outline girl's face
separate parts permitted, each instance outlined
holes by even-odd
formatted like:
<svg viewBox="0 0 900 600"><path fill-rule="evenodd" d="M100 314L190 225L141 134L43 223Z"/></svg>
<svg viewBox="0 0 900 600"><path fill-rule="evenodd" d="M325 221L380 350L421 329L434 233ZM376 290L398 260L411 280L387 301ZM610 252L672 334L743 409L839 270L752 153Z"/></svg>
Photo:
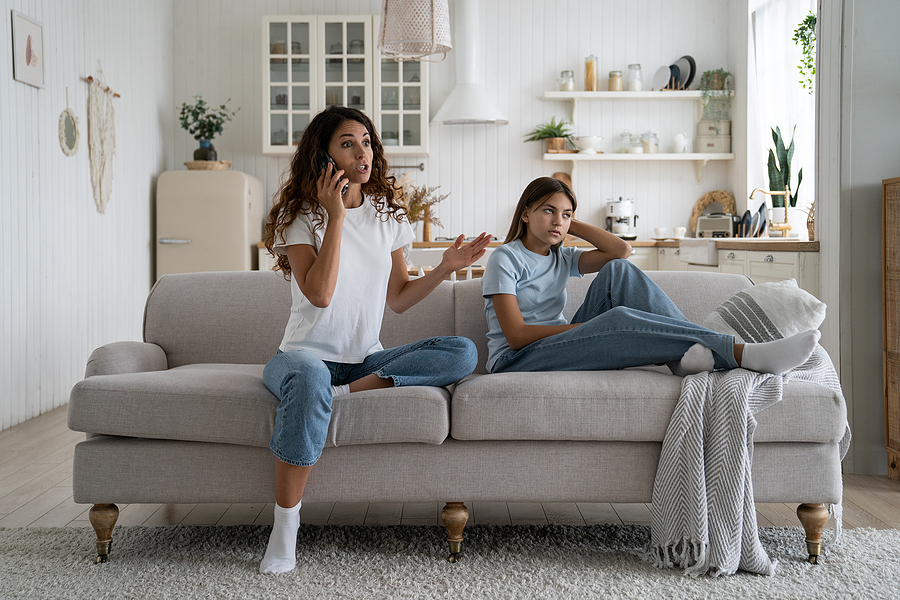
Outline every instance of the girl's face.
<svg viewBox="0 0 900 600"><path fill-rule="evenodd" d="M521 218L526 223L526 234L522 241L528 249L539 254L548 254L551 247L563 241L569 229L574 210L570 199L562 192L557 192L532 209L526 209Z"/></svg>
<svg viewBox="0 0 900 600"><path fill-rule="evenodd" d="M337 129L332 137L327 151L335 162L338 168L345 171L344 176L348 178L352 184L362 184L368 181L371 173L373 154L369 132L363 124L353 120L345 120Z"/></svg>

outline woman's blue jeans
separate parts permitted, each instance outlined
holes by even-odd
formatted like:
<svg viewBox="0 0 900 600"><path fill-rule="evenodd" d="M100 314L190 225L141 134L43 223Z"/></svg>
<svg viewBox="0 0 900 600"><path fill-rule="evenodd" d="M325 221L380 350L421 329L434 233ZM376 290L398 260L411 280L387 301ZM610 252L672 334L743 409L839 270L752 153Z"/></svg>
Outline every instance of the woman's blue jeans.
<svg viewBox="0 0 900 600"><path fill-rule="evenodd" d="M582 324L570 330L537 341L517 351L509 350L495 364L492 372L557 371L603 370L666 363L680 359L693 344L699 343L712 350L716 369L738 368L733 352L734 336L717 333L688 321L667 295L637 267L627 260L617 259L606 264L591 283L584 301L570 322Z"/></svg>
<svg viewBox="0 0 900 600"><path fill-rule="evenodd" d="M323 361L308 351L278 352L267 364L264 370L264 384L280 400L270 449L277 458L289 464L299 466L311 466L318 460L324 447L332 410L332 385L345 385L373 373L382 378L393 379L394 386L445 386L463 379L473 372L477 363L477 351L472 341L466 338L448 336L430 338L406 345L374 353L357 365Z"/></svg>

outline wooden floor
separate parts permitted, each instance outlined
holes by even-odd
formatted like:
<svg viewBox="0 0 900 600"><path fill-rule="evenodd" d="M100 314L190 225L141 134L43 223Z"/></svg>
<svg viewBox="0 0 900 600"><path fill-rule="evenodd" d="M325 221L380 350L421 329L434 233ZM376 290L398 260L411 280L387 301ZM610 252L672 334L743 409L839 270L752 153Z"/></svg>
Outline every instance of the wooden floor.
<svg viewBox="0 0 900 600"><path fill-rule="evenodd" d="M72 497L73 448L85 435L68 430L66 423L66 407L62 407L0 433L0 527L90 527L88 516L89 505L74 504ZM533 503L467 502L470 513L469 524L596 524L609 523L650 525L649 504ZM209 504L187 505L134 504L120 506L118 525L208 525L271 524L273 504ZM301 522L317 524L441 524L439 515L442 504L420 503L307 503L301 509ZM900 529L900 484L884 477L844 474L844 527L851 528ZM795 514L796 504L757 504L759 526L800 526Z"/></svg>

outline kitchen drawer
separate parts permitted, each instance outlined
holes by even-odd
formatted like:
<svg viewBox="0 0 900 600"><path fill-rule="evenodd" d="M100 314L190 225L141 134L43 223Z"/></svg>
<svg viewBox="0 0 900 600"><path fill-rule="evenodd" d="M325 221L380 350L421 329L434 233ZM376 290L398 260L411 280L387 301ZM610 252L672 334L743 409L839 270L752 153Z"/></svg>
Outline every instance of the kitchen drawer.
<svg viewBox="0 0 900 600"><path fill-rule="evenodd" d="M797 253L789 252L751 252L749 259L749 276L756 283L763 283L780 281L793 278L799 280L799 257Z"/></svg>
<svg viewBox="0 0 900 600"><path fill-rule="evenodd" d="M658 270L665 271L683 271L686 263L682 263L680 260L680 248L670 248L659 248L657 254L658 263L657 266Z"/></svg>
<svg viewBox="0 0 900 600"><path fill-rule="evenodd" d="M729 273L742 275L746 275L747 271L747 262L749 252L738 250L718 250L718 256L719 270L723 273Z"/></svg>
<svg viewBox="0 0 900 600"><path fill-rule="evenodd" d="M633 249L629 260L638 267L643 270L657 270L658 266L657 249L652 247L639 247Z"/></svg>

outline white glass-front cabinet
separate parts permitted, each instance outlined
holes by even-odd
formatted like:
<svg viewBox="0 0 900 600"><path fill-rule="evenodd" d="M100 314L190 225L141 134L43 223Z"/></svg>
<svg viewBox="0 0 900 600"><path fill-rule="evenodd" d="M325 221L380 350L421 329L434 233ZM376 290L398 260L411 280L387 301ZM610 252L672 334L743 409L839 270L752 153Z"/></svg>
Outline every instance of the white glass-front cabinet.
<svg viewBox="0 0 900 600"><path fill-rule="evenodd" d="M419 62L397 63L390 59L382 58L375 44L380 18L372 15L349 16L345 15L309 16L282 15L263 17L263 76L264 80L263 117L263 151L267 154L291 154L313 115L334 104L360 109L372 119L379 131L387 154L427 154L428 82L427 65Z"/></svg>

